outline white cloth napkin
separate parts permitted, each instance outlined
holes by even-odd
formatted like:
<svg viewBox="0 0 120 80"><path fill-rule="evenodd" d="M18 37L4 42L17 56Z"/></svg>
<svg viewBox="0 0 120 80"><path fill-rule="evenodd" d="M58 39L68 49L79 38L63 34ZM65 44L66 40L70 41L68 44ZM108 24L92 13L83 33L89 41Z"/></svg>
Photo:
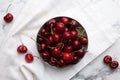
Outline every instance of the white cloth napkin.
<svg viewBox="0 0 120 80"><path fill-rule="evenodd" d="M15 20L13 25L8 33L2 41L1 43L0 50L2 51L3 55L8 55L8 58L7 58L9 65L9 67L7 67L10 74L11 79L9 77L9 80L29 80L33 80L32 75L34 75L34 80L68 80L72 77L79 71L83 68L90 62L94 59L109 47L117 40L119 36L117 30L112 27L108 25L106 25L102 28L98 28L102 26L101 25L95 24L91 17L90 17L83 11L81 6L77 3L80 3L80 0L71 1L69 0L30 0L26 5L19 15L17 19ZM21 55L17 53L16 48L17 50L17 46L21 44L20 41L22 41L28 48L28 53L31 53L36 56L40 56L39 55L36 48L36 44L32 39L31 41L30 37L36 38L37 33L40 28L45 22L51 18L55 17L58 16L67 16L75 19L81 23L84 27L87 32L89 41L88 50L88 51L84 57L78 64L67 67L61 69L53 67L48 64L46 64L41 58L40 60L36 59L35 59L33 63L29 63L29 64L25 62L24 57L26 55ZM12 64L10 64L9 61L12 61Z"/></svg>

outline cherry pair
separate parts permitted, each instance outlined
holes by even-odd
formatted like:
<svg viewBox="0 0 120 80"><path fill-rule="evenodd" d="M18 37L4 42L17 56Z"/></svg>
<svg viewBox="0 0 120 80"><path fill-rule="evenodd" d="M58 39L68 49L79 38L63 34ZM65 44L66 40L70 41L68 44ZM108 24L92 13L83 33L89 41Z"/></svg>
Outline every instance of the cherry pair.
<svg viewBox="0 0 120 80"><path fill-rule="evenodd" d="M27 48L24 44L20 45L19 45L17 49L17 52L20 54L25 54L26 53L28 49ZM31 53L27 53L25 56L25 58L26 62L31 63L34 59L32 54Z"/></svg>
<svg viewBox="0 0 120 80"><path fill-rule="evenodd" d="M103 60L105 64L108 64L111 69L116 69L119 65L118 61L112 61L112 57L110 55L106 55Z"/></svg>

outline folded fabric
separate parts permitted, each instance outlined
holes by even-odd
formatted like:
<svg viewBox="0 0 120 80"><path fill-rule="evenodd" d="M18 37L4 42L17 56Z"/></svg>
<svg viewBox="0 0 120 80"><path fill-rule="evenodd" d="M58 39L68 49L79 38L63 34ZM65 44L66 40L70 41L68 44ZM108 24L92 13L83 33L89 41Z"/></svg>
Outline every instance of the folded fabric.
<svg viewBox="0 0 120 80"><path fill-rule="evenodd" d="M1 43L0 50L4 53L0 55L8 55L8 59L12 61L13 63L14 64L9 64L9 70L11 74L12 78L8 80L22 80L26 79L29 80L33 80L33 78L29 78L30 76L33 77L32 75L34 74L35 80L68 80L72 77L83 68L90 62L94 59L109 47L117 40L119 36L117 30L116 30L108 25L107 25L102 28L98 28L101 26L96 24L95 24L87 14L83 11L81 6L78 4L76 3L81 2L78 0L74 1L66 0L62 1L64 0L55 1L57 0L43 0L45 1L39 0L30 0L21 12L19 16L16 20L8 33L2 41ZM21 40L28 48L28 53L31 53L36 56L40 56L39 55L37 51L36 44L32 39L31 41L31 37L35 39L38 31L45 22L51 18L55 17L57 16L67 16L75 19L81 23L85 29L88 35L89 42L88 47L88 51L84 57L80 62L75 65L72 65L61 69L53 67L46 63L41 59L40 60L36 59L35 58L34 62L29 64L25 62L24 57L26 55L21 55L17 53L16 48L17 50L17 46L21 44ZM23 70L23 65L25 66ZM26 72L26 68L28 69ZM104 27L104 31L103 29ZM31 76L30 74L31 72Z"/></svg>

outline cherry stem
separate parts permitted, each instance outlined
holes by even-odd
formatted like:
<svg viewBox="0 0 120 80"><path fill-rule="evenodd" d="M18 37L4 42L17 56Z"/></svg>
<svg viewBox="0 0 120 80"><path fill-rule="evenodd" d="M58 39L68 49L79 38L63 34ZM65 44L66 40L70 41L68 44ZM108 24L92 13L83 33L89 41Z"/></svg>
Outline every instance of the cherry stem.
<svg viewBox="0 0 120 80"><path fill-rule="evenodd" d="M81 48L81 49L71 52L72 53L78 52L79 50L84 49L86 48L84 47Z"/></svg>
<svg viewBox="0 0 120 80"><path fill-rule="evenodd" d="M53 33L52 29L53 25L52 23L50 27L51 29L51 34L53 34Z"/></svg>
<svg viewBox="0 0 120 80"><path fill-rule="evenodd" d="M36 42L35 39L34 39L31 37L30 37L32 40ZM37 45L40 45L38 42Z"/></svg>
<svg viewBox="0 0 120 80"><path fill-rule="evenodd" d="M40 59L40 57L36 56L32 56L38 59Z"/></svg>
<svg viewBox="0 0 120 80"><path fill-rule="evenodd" d="M6 14L8 11L8 10L12 4L9 4L8 8L7 6Z"/></svg>
<svg viewBox="0 0 120 80"><path fill-rule="evenodd" d="M39 36L46 40L48 39L44 37L39 34L36 34Z"/></svg>
<svg viewBox="0 0 120 80"><path fill-rule="evenodd" d="M52 48L52 49L56 47L47 46L47 48Z"/></svg>

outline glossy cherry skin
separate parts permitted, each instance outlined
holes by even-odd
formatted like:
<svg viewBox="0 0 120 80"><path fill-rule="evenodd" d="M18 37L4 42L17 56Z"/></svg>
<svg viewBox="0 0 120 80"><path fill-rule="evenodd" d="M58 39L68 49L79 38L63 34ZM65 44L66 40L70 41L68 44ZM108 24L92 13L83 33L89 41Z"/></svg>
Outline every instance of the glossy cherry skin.
<svg viewBox="0 0 120 80"><path fill-rule="evenodd" d="M73 50L72 46L67 46L64 48L64 52L68 52L69 53L73 51Z"/></svg>
<svg viewBox="0 0 120 80"><path fill-rule="evenodd" d="M61 67L60 68L65 66L65 63L63 59L60 59L57 64L57 67Z"/></svg>
<svg viewBox="0 0 120 80"><path fill-rule="evenodd" d="M70 32L65 31L64 33L63 31L63 36L62 36L64 40L67 40L71 38Z"/></svg>
<svg viewBox="0 0 120 80"><path fill-rule="evenodd" d="M77 56L74 56L73 61L74 64L78 63L79 59Z"/></svg>
<svg viewBox="0 0 120 80"><path fill-rule="evenodd" d="M59 48L54 48L52 52L52 55L55 57L59 57L61 54L61 50L57 49Z"/></svg>
<svg viewBox="0 0 120 80"><path fill-rule="evenodd" d="M74 28L78 26L78 25L77 21L73 20L71 20L70 24L71 24L73 28L74 26Z"/></svg>
<svg viewBox="0 0 120 80"><path fill-rule="evenodd" d="M63 52L63 60L67 63L71 63L73 60L74 56L70 53L65 52L64 54Z"/></svg>
<svg viewBox="0 0 120 80"><path fill-rule="evenodd" d="M60 35L58 34L53 34L53 39L56 43L60 42Z"/></svg>
<svg viewBox="0 0 120 80"><path fill-rule="evenodd" d="M51 57L49 61L49 64L53 66L57 66L57 60L55 58Z"/></svg>
<svg viewBox="0 0 120 80"><path fill-rule="evenodd" d="M69 21L70 20L66 17L62 17L61 20L64 24L67 24Z"/></svg>
<svg viewBox="0 0 120 80"><path fill-rule="evenodd" d="M56 20L54 19L52 19L47 22L47 26L51 26L55 24L56 22Z"/></svg>
<svg viewBox="0 0 120 80"><path fill-rule="evenodd" d="M112 62L112 57L110 55L106 55L103 60L104 63L108 64Z"/></svg>
<svg viewBox="0 0 120 80"><path fill-rule="evenodd" d="M73 38L77 38L78 34L79 33L75 30L73 30L70 32L71 38L75 39Z"/></svg>
<svg viewBox="0 0 120 80"><path fill-rule="evenodd" d="M65 30L65 26L64 23L60 22L56 22L56 28L58 32L64 31Z"/></svg>
<svg viewBox="0 0 120 80"><path fill-rule="evenodd" d="M109 65L111 69L115 69L118 68L119 64L118 61L112 61Z"/></svg>
<svg viewBox="0 0 120 80"><path fill-rule="evenodd" d="M52 36L48 36L48 39L46 40L46 44L49 45L53 44L53 37Z"/></svg>
<svg viewBox="0 0 120 80"><path fill-rule="evenodd" d="M74 40L76 41L73 41L73 48L76 49L80 49L81 45L79 41L78 40Z"/></svg>
<svg viewBox="0 0 120 80"><path fill-rule="evenodd" d="M34 58L32 54L26 54L25 57L26 62L30 63L33 62Z"/></svg>
<svg viewBox="0 0 120 80"><path fill-rule="evenodd" d="M27 47L24 45L20 45L19 47L18 45L17 51L18 53L23 54L27 52Z"/></svg>
<svg viewBox="0 0 120 80"><path fill-rule="evenodd" d="M84 49L80 49L79 51L75 53L77 57L82 58L85 54L85 53Z"/></svg>
<svg viewBox="0 0 120 80"><path fill-rule="evenodd" d="M80 41L81 44L87 44L88 42L87 38L85 37L80 37L79 41Z"/></svg>
<svg viewBox="0 0 120 80"><path fill-rule="evenodd" d="M10 23L13 19L13 15L11 13L7 13L4 17L4 21L8 23Z"/></svg>
<svg viewBox="0 0 120 80"><path fill-rule="evenodd" d="M46 48L47 47L45 43L44 43L40 44L40 46L38 48L39 53L40 52L45 50Z"/></svg>
<svg viewBox="0 0 120 80"><path fill-rule="evenodd" d="M39 33L41 35L44 37L48 36L48 33L46 29L42 28Z"/></svg>
<svg viewBox="0 0 120 80"><path fill-rule="evenodd" d="M41 44L42 43L45 41L43 38L39 37L37 38L37 42Z"/></svg>
<svg viewBox="0 0 120 80"><path fill-rule="evenodd" d="M46 61L49 60L50 56L50 53L48 52L42 52L44 53L40 53L42 58L44 58L42 59Z"/></svg>

